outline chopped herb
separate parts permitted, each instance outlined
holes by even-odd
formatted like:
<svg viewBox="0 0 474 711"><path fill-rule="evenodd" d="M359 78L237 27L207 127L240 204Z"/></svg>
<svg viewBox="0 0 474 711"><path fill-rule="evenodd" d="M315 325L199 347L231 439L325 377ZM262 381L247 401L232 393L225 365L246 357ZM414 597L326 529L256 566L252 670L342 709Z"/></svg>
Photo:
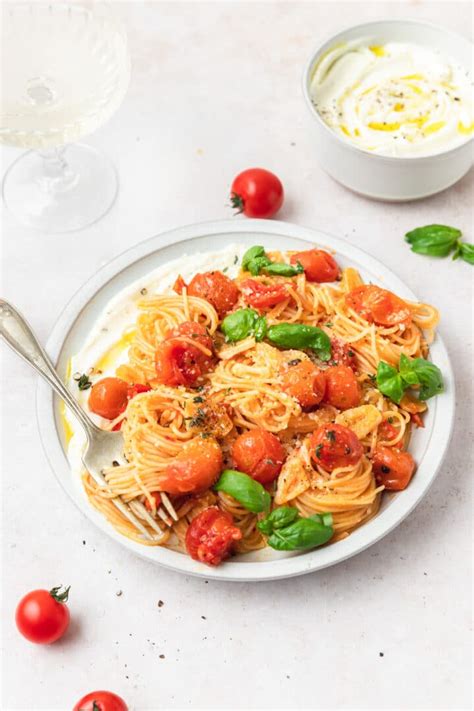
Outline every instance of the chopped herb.
<svg viewBox="0 0 474 711"><path fill-rule="evenodd" d="M83 391L89 389L92 385L92 383L87 375L83 373L84 374L77 374L74 376L74 380L76 380L79 390ZM77 378L76 375L80 375Z"/></svg>
<svg viewBox="0 0 474 711"><path fill-rule="evenodd" d="M315 452L316 456L319 460L321 457L321 453L323 446L324 445L320 444L316 447Z"/></svg>
<svg viewBox="0 0 474 711"><path fill-rule="evenodd" d="M147 287L146 289L145 287L141 289L140 292L141 295L146 295L148 292Z"/></svg>
<svg viewBox="0 0 474 711"><path fill-rule="evenodd" d="M302 362L300 358L296 358L289 361L288 361L287 365L290 366L295 366Z"/></svg>
<svg viewBox="0 0 474 711"><path fill-rule="evenodd" d="M237 264L238 260L238 255L236 255L235 254L233 263L234 265Z"/></svg>
<svg viewBox="0 0 474 711"><path fill-rule="evenodd" d="M212 434L208 432L204 432L200 435L202 439L206 439L212 436Z"/></svg>
<svg viewBox="0 0 474 711"><path fill-rule="evenodd" d="M326 434L328 440L332 441L330 442L335 442L336 440L336 435L335 431L331 430L329 430Z"/></svg>
<svg viewBox="0 0 474 711"><path fill-rule="evenodd" d="M389 424L392 424L394 420L393 417L389 417L388 420L387 420Z"/></svg>
<svg viewBox="0 0 474 711"><path fill-rule="evenodd" d="M113 467L117 467L120 466L119 462L117 460L113 460L112 465Z"/></svg>
<svg viewBox="0 0 474 711"><path fill-rule="evenodd" d="M197 396L193 398L193 402L196 403L200 403L204 402L204 398L200 396Z"/></svg>
<svg viewBox="0 0 474 711"><path fill-rule="evenodd" d="M333 323L331 322L327 322L326 325L327 327L331 328L333 327Z"/></svg>
<svg viewBox="0 0 474 711"><path fill-rule="evenodd" d="M349 357L353 357L355 356L355 352L351 350L348 350L347 353Z"/></svg>
<svg viewBox="0 0 474 711"><path fill-rule="evenodd" d="M189 423L190 427L198 427L203 426L206 420L206 414L205 412L202 408L198 407L197 410L196 414L191 418L190 419Z"/></svg>
<svg viewBox="0 0 474 711"><path fill-rule="evenodd" d="M222 269L222 272L225 273L228 271L228 267L226 267Z"/></svg>

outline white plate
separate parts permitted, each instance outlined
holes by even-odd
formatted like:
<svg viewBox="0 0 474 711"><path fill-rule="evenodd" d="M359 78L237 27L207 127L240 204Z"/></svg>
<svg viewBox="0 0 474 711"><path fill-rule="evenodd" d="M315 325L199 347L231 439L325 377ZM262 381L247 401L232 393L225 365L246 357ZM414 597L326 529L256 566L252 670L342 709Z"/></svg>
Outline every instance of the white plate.
<svg viewBox="0 0 474 711"><path fill-rule="evenodd" d="M448 354L439 335L431 348L432 359L441 368L445 382L445 392L431 401L424 428L415 432L409 447L418 464L417 473L406 490L394 495L384 495L381 508L377 516L352 533L348 538L323 548L294 554L280 554L268 549L235 557L216 568L205 566L185 555L165 548L141 546L116 532L99 513L90 506L77 481L73 480L65 453L64 436L59 410L59 401L43 381L39 382L37 393L37 411L40 434L46 454L56 476L68 494L90 520L121 545L153 562L183 573L230 581L256 581L290 577L322 569L355 555L380 539L396 527L416 506L430 487L440 467L449 443L454 415L454 380ZM115 259L94 275L75 295L65 308L54 327L46 347L63 378L68 358L80 349L93 325L111 298L134 281L161 265L186 253L214 251L236 242L248 245L261 244L270 249L308 249L308 242L335 250L340 265L357 267L365 281L376 283L410 300L419 300L389 269L358 248L324 233L282 222L263 220L236 220L214 222L188 226L159 235L137 245Z"/></svg>

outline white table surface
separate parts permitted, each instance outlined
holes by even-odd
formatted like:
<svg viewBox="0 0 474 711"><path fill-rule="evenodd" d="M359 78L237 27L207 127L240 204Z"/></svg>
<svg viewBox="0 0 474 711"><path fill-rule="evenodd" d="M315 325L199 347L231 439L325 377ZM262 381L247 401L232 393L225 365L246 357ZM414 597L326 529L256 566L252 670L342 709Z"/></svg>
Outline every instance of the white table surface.
<svg viewBox="0 0 474 711"><path fill-rule="evenodd" d="M472 441L471 269L466 263L431 260L411 254L401 238L407 229L433 222L457 225L472 242L472 172L450 191L415 204L390 205L368 201L343 189L318 169L309 121L300 91L301 70L318 38L344 25L382 16L425 18L466 34L473 16L468 3L403 2L399 3L134 3L117 5L128 21L134 67L131 88L121 109L89 142L109 153L120 171L121 189L117 204L105 219L85 231L67 235L39 234L22 227L3 212L2 292L23 311L44 341L65 303L92 273L121 251L154 234L185 223L229 217L228 188L235 173L254 164L274 170L284 182L287 198L279 218L331 232L361 247L389 265L424 300L442 307L442 332L451 355L458 383L458 411L450 454L429 494L400 528L360 555L331 569L297 579L263 584L218 584L179 575L138 560L98 532L68 500L49 469L39 440L34 407L35 375L2 346L3 476L3 709L69 709L86 691L105 687L120 693L133 709L325 709L462 709L470 707L470 480ZM14 605L28 589L70 583L72 626L64 640L50 647L33 646L20 637L14 626ZM9 148L3 152L4 169L19 153Z"/></svg>

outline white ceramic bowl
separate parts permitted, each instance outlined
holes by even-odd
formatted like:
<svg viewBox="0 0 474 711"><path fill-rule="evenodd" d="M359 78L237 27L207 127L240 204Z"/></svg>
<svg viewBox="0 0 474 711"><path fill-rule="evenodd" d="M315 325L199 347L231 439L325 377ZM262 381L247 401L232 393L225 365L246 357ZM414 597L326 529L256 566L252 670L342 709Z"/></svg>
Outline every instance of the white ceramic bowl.
<svg viewBox="0 0 474 711"><path fill-rule="evenodd" d="M455 399L454 380L449 358L441 338L437 336L431 348L432 359L442 369L446 390L431 401L424 428L416 431L409 448L418 463L417 474L405 491L384 496L380 510L376 516L345 539L328 546L304 552L279 553L269 548L234 557L216 568L211 568L182 554L166 548L143 546L121 535L89 504L79 480L72 475L65 453L65 439L58 399L44 380L38 380L37 409L39 429L46 454L58 479L71 498L87 517L124 548L154 563L188 574L228 581L259 581L290 577L322 569L353 556L379 540L398 525L413 510L433 482L448 447L454 416ZM113 297L136 280L147 275L155 268L185 254L218 250L232 243L248 245L261 244L267 248L301 250L317 244L335 251L340 265L357 267L365 281L379 284L410 300L417 300L413 292L386 267L358 248L325 233L278 221L246 219L214 222L187 226L159 235L136 245L101 269L86 282L65 307L51 334L46 347L61 376L64 377L69 357L81 348L96 320ZM53 510L45 523L52 531L56 523Z"/></svg>
<svg viewBox="0 0 474 711"><path fill-rule="evenodd" d="M378 155L362 149L341 138L325 123L312 104L310 93L310 84L314 68L321 56L336 44L366 37L375 45L382 45L390 41L411 42L437 49L443 53L454 58L467 69L471 68L473 45L466 38L438 26L422 22L407 20L385 20L360 24L341 31L320 44L305 68L303 79L303 92L313 120L315 140L315 154L323 169L332 177L345 186L359 193L375 199L390 201L405 201L419 199L439 192L451 186L466 174L473 162L473 137L467 137L465 142L452 149L430 156L408 157L395 157Z"/></svg>

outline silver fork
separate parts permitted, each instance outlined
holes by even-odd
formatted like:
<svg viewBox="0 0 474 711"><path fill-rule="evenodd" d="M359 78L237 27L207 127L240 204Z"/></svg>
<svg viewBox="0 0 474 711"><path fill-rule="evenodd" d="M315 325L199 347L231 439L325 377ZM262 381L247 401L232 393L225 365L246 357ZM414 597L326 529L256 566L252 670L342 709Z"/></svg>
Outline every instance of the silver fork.
<svg viewBox="0 0 474 711"><path fill-rule="evenodd" d="M86 468L97 484L102 487L108 485L102 472L105 467L113 465L113 461L124 462L122 433L105 431L97 427L85 413L60 379L48 356L36 338L27 322L19 312L7 301L0 299L0 334L11 348L43 377L74 414L86 433L87 443L82 459ZM135 500L129 504L123 501L121 497L110 499L117 508L147 540L158 541L164 536L163 532L142 503ZM138 518L136 514L148 523L157 535L151 534Z"/></svg>

